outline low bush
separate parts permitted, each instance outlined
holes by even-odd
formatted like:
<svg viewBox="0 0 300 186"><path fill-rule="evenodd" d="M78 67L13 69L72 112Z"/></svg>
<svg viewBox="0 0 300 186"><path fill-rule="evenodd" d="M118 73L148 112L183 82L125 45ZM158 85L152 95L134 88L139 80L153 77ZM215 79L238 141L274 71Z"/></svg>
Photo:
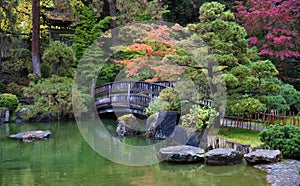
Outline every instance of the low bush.
<svg viewBox="0 0 300 186"><path fill-rule="evenodd" d="M293 126L285 126L273 125L268 128L268 129L261 131L259 135L261 140L266 148L275 150L277 149L281 151L284 157L289 158L295 158L299 159L300 157L300 128Z"/></svg>
<svg viewBox="0 0 300 186"><path fill-rule="evenodd" d="M153 114L157 112L170 111L175 111L179 113L180 113L180 109L181 103L177 92L172 88L166 88L160 92L159 96L156 100L152 101L146 109L146 113L149 115Z"/></svg>
<svg viewBox="0 0 300 186"><path fill-rule="evenodd" d="M23 93L23 86L18 85L17 83L12 82L8 84L7 87L7 92L17 96L17 98L21 100L21 98L22 100L24 96Z"/></svg>
<svg viewBox="0 0 300 186"><path fill-rule="evenodd" d="M185 126L197 129L201 129L205 128L209 125L214 122L214 120L218 114L216 110L210 107L202 107L199 105L193 105L189 113L181 117L182 121L182 125Z"/></svg>
<svg viewBox="0 0 300 186"><path fill-rule="evenodd" d="M18 105L19 101L18 99L15 95L7 93L3 93L5 94L0 94L0 107L4 107L8 109L9 109L10 113L11 112L15 111Z"/></svg>

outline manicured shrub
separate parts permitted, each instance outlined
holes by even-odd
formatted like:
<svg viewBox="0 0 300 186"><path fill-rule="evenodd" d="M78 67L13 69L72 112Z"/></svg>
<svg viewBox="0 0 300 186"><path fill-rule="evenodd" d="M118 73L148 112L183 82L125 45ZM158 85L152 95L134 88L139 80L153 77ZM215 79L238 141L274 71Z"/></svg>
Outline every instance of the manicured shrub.
<svg viewBox="0 0 300 186"><path fill-rule="evenodd" d="M185 126L197 129L201 129L200 130L207 127L208 125L212 123L218 114L216 110L210 107L202 107L199 105L193 105L189 113L181 117L182 121L182 125Z"/></svg>
<svg viewBox="0 0 300 186"><path fill-rule="evenodd" d="M16 111L15 110L17 107L19 102L18 98L14 95L13 94L3 93L5 94L0 94L0 107L4 107L8 109L9 109L10 112Z"/></svg>
<svg viewBox="0 0 300 186"><path fill-rule="evenodd" d="M174 88L166 88L160 92L159 96L156 100L152 101L146 109L145 112L149 115L153 114L157 112L172 111L177 111L179 114L181 103L178 94L175 90Z"/></svg>
<svg viewBox="0 0 300 186"><path fill-rule="evenodd" d="M259 137L260 135L260 140L263 142L265 147L269 149L277 149L281 151L284 157L289 158L295 158L299 159L300 157L300 128L293 126L286 126L272 125L267 129L260 132Z"/></svg>

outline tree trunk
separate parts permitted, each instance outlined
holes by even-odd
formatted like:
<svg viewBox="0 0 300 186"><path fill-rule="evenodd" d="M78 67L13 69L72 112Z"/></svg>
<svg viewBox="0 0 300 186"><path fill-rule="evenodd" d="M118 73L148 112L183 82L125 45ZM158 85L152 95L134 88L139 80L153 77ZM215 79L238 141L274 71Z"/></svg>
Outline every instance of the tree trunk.
<svg viewBox="0 0 300 186"><path fill-rule="evenodd" d="M32 40L32 61L33 73L36 74L40 75L41 74L40 65L40 25L40 0L32 0Z"/></svg>
<svg viewBox="0 0 300 186"><path fill-rule="evenodd" d="M159 11L163 8L164 4L163 0L158 0L159 6L158 7L158 11ZM163 14L162 16L158 18L158 23L161 25L163 25Z"/></svg>
<svg viewBox="0 0 300 186"><path fill-rule="evenodd" d="M2 57L0 53L0 72L2 69Z"/></svg>
<svg viewBox="0 0 300 186"><path fill-rule="evenodd" d="M59 76L59 73L60 63L57 63L56 66L56 75Z"/></svg>
<svg viewBox="0 0 300 186"><path fill-rule="evenodd" d="M116 28L114 27L116 27L116 23L115 18L117 10L116 7L116 0L109 0L109 10L111 18L110 23L110 24L112 31L112 46L117 45L117 40L118 32Z"/></svg>

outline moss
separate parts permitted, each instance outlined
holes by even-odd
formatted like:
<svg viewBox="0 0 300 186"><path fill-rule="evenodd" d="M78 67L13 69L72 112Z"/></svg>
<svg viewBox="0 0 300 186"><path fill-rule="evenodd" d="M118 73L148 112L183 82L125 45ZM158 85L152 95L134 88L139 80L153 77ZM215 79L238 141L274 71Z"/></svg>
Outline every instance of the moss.
<svg viewBox="0 0 300 186"><path fill-rule="evenodd" d="M131 121L132 115L130 114L125 115L121 116L121 118L125 123L129 123Z"/></svg>

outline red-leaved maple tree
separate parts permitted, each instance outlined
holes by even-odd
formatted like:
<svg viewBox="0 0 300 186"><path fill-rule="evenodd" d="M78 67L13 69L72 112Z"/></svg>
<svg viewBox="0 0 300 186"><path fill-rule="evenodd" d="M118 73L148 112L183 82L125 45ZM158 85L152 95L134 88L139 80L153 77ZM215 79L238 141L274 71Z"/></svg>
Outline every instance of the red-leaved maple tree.
<svg viewBox="0 0 300 186"><path fill-rule="evenodd" d="M266 56L277 60L277 62L283 61L285 58L298 57L300 56L299 50L300 46L300 40L299 31L300 27L299 23L300 15L300 0L247 0L245 4L241 1L236 1L237 6L233 7L237 10L235 14L237 20L246 30L249 36L249 41L250 45L254 45L258 47L259 51L262 56Z"/></svg>

